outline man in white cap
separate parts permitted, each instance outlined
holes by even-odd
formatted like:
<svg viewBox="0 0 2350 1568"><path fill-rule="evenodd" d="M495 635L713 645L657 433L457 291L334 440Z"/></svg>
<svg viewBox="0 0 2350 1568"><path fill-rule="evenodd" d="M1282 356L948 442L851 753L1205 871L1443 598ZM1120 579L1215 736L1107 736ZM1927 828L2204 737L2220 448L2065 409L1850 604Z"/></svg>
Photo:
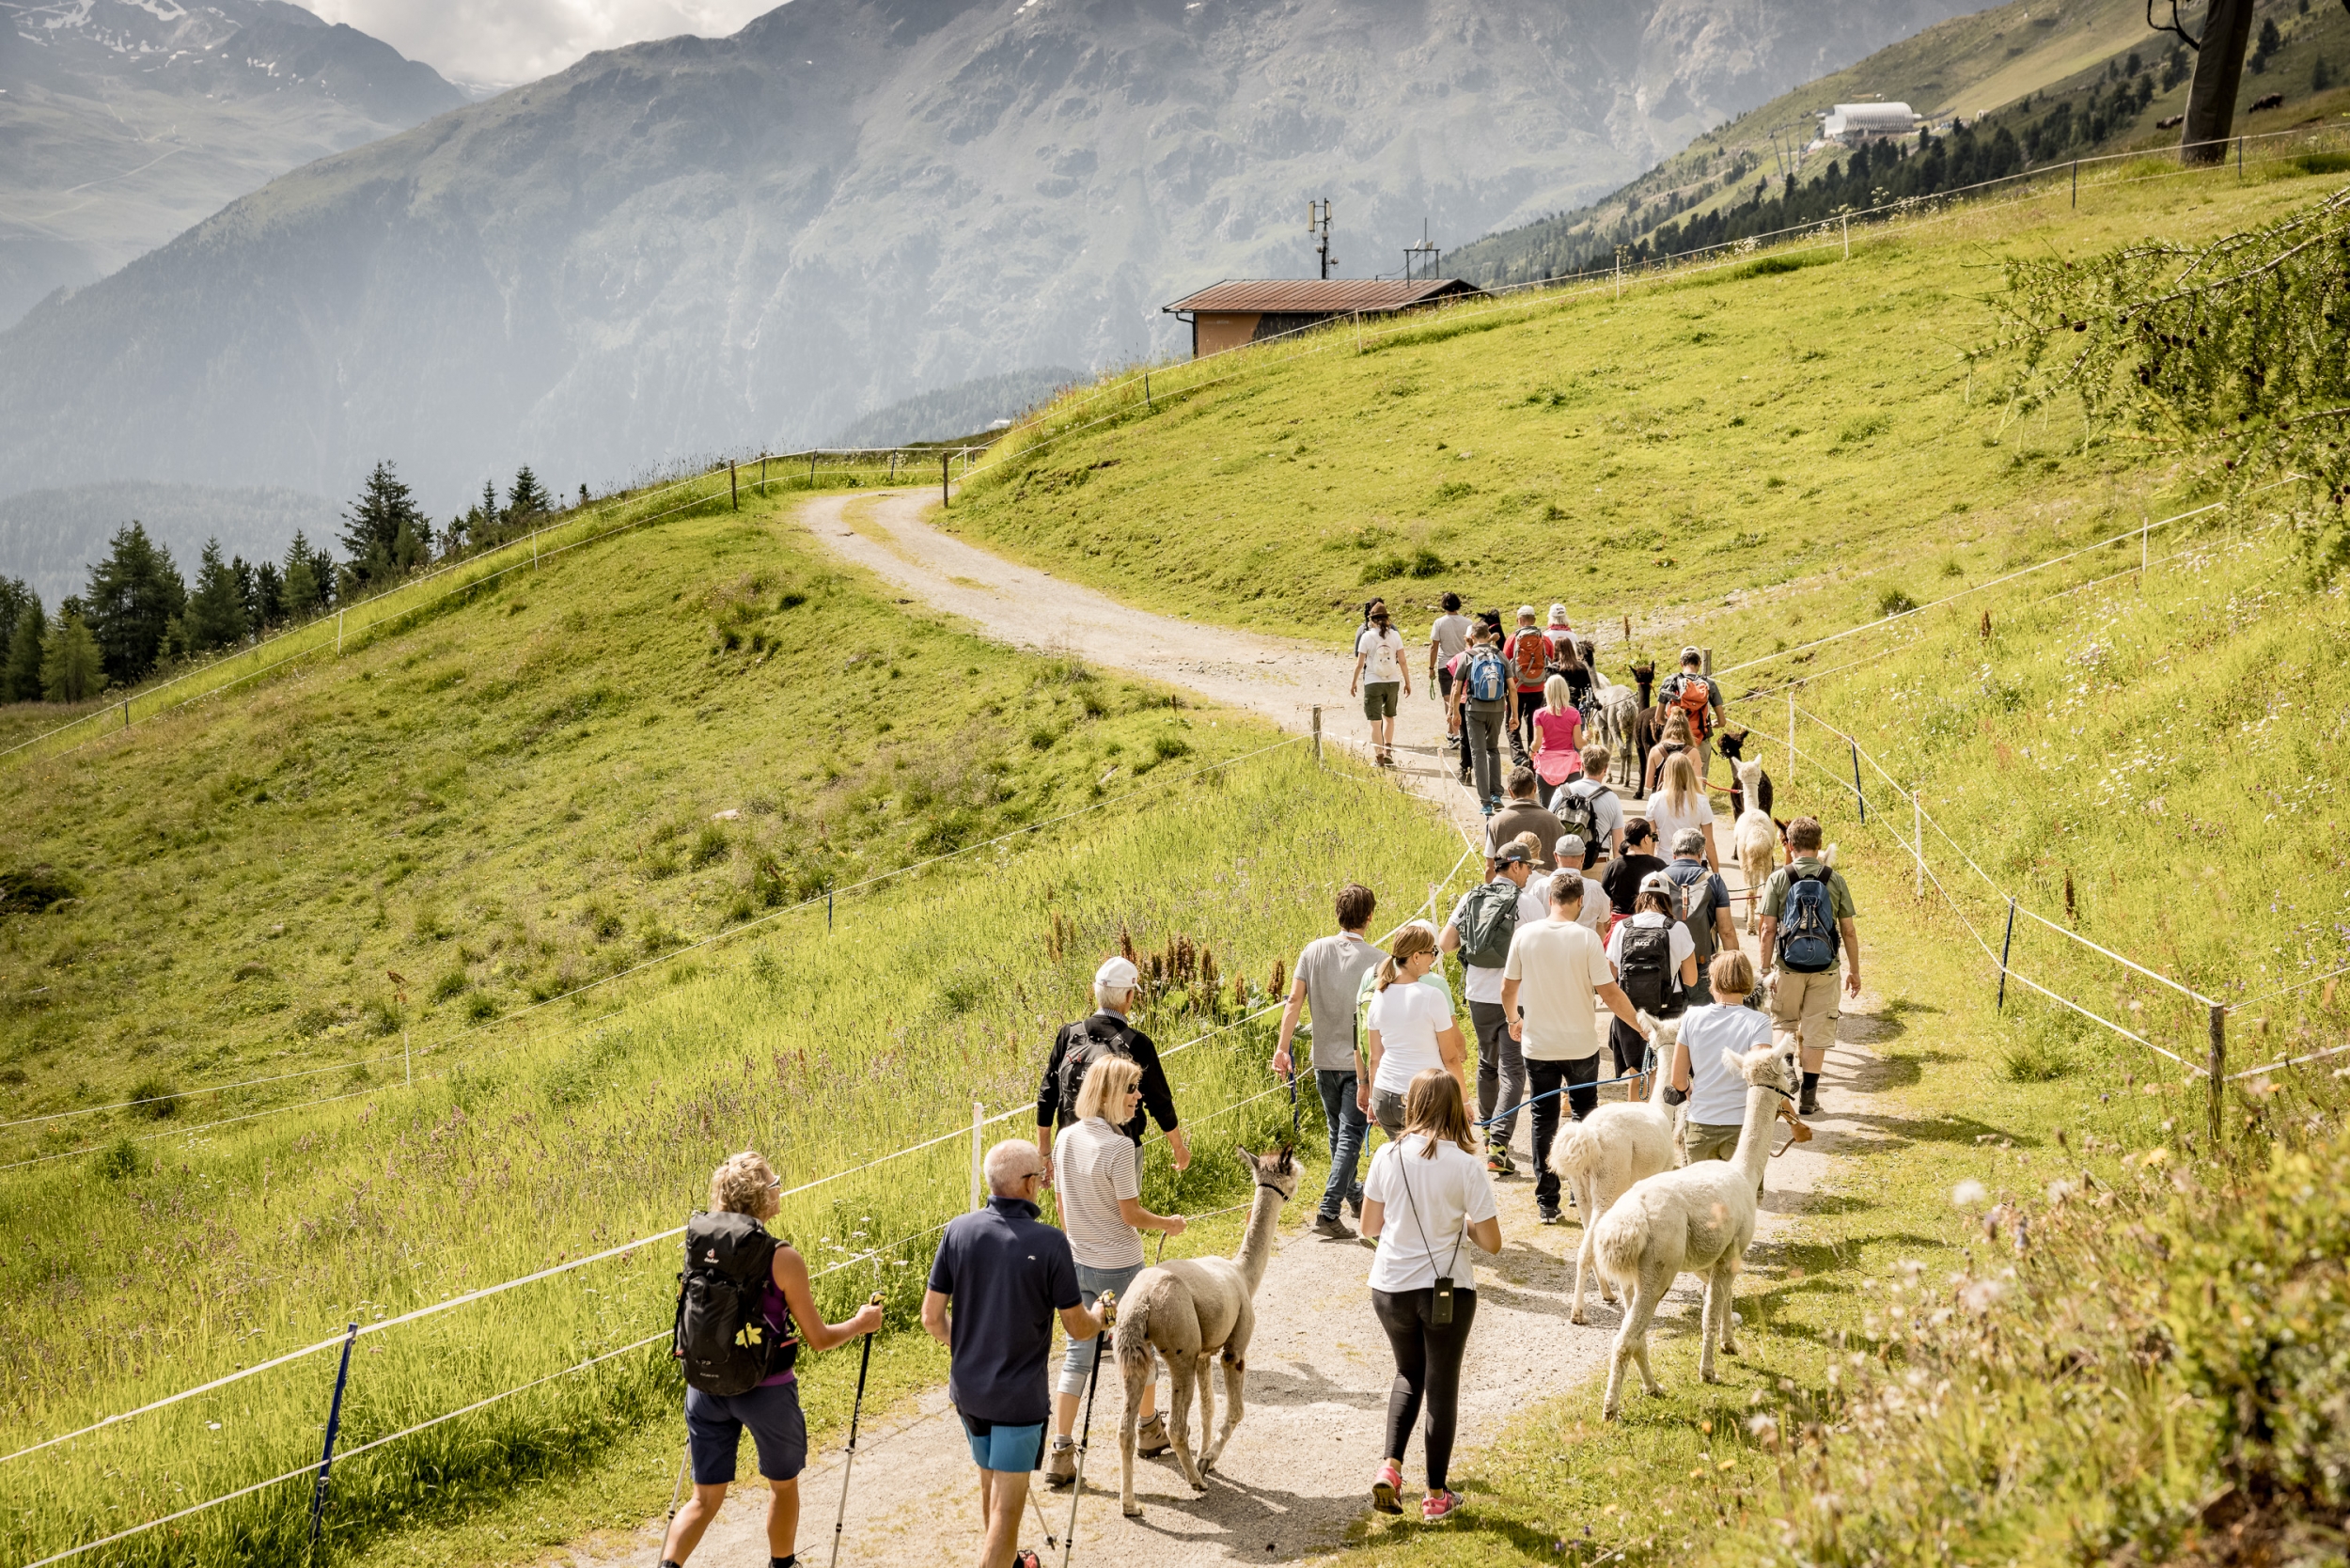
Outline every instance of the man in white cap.
<svg viewBox="0 0 2350 1568"><path fill-rule="evenodd" d="M1516 629L1505 644L1504 656L1512 665L1516 702L1512 720L1516 752L1530 753L1533 744L1534 715L1544 707L1544 689L1554 651L1549 640L1537 623L1537 612L1532 604L1522 604L1517 611Z"/></svg>
<svg viewBox="0 0 2350 1568"><path fill-rule="evenodd" d="M1097 1011L1089 1018L1062 1027L1056 1035L1041 1083L1037 1105L1037 1147L1049 1159L1057 1129L1073 1122L1076 1099L1085 1073L1094 1061L1112 1056L1133 1060L1141 1070L1141 1104L1132 1121L1120 1129L1139 1146L1149 1121L1155 1120L1167 1137L1175 1169L1186 1169L1190 1157L1186 1137L1180 1126L1173 1098L1152 1041L1127 1021L1139 976L1134 962L1117 955L1100 964L1092 987Z"/></svg>

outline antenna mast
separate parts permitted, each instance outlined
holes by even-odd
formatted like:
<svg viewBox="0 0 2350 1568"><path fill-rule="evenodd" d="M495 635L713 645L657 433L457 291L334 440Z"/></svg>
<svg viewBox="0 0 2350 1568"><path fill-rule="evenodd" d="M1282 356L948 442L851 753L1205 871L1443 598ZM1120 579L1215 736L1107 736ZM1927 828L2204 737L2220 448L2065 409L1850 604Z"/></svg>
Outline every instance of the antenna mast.
<svg viewBox="0 0 2350 1568"><path fill-rule="evenodd" d="M1336 259L1329 252L1330 202L1326 197L1319 200L1309 199L1308 232L1309 237L1317 239L1321 278L1326 280Z"/></svg>
<svg viewBox="0 0 2350 1568"><path fill-rule="evenodd" d="M1423 277L1432 280L1439 274L1441 252L1429 238L1427 221L1423 220L1423 239L1418 245L1404 247L1404 280L1415 281ZM1424 265L1424 274L1419 270Z"/></svg>

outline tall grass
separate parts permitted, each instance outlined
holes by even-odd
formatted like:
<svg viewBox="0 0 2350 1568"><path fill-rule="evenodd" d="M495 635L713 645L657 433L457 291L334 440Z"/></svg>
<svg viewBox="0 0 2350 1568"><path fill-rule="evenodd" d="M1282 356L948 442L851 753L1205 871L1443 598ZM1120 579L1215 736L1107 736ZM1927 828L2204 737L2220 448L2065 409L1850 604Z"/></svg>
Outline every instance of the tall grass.
<svg viewBox="0 0 2350 1568"><path fill-rule="evenodd" d="M935 1229L968 1201L968 1138L886 1162L887 1152L1028 1100L1050 1027L1083 1010L1092 968L1122 941L1148 954L1186 938L1218 971L1161 991L1142 1021L1167 1047L1265 1007L1274 968L1323 927L1338 882L1421 892L1454 863L1459 845L1392 789L1317 767L1294 747L1167 791L1140 808L1089 819L842 908L832 933L812 925L760 940L739 965L696 972L589 1031L542 1039L425 1084L142 1153L132 1172L109 1178L80 1163L42 1168L8 1184L13 1282L0 1323L7 1398L0 1450L14 1448L336 1332L679 1225L720 1156L743 1146L762 1149L793 1185L839 1170L850 1176L790 1200L778 1223L826 1274L818 1284L828 1316L877 1287L909 1323ZM294 1466L314 1455L334 1359L324 1354L11 1464L5 1552L27 1560ZM665 1243L359 1341L342 1427L348 1448L666 1328L674 1294L672 1245ZM334 1517L347 1539L428 1505L436 1488L578 1463L677 1395L657 1345L360 1457L337 1477ZM1168 1069L1200 1160L1180 1182L1156 1152L1149 1182L1160 1200L1193 1202L1232 1179L1229 1145L1287 1135L1290 1115L1268 1073L1272 1013L1173 1056ZM110 1562L282 1562L305 1524L307 1489L288 1483L109 1549ZM987 1137L1031 1129L1022 1109Z"/></svg>

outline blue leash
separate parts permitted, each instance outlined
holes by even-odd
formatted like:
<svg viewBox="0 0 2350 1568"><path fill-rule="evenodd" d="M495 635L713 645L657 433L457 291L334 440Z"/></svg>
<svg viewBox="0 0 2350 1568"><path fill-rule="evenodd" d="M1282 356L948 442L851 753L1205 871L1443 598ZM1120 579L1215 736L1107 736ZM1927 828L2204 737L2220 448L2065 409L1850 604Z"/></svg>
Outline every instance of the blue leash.
<svg viewBox="0 0 2350 1568"><path fill-rule="evenodd" d="M1644 1049L1642 1072L1597 1081L1590 1084L1562 1085L1558 1089L1529 1098L1472 1125L1480 1128L1488 1127L1539 1102L1566 1092L1572 1089L1596 1089L1634 1081L1660 1069L1654 1049L1652 1043Z"/></svg>

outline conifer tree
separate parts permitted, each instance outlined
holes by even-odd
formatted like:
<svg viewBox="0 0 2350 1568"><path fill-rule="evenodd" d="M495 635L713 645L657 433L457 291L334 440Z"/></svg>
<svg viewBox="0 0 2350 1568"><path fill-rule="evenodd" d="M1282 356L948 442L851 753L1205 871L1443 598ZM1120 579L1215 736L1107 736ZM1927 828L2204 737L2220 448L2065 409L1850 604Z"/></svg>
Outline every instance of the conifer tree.
<svg viewBox="0 0 2350 1568"><path fill-rule="evenodd" d="M186 588L167 550L153 541L135 519L111 538L108 555L90 570L88 582L76 616L98 645L108 679L126 685L149 673L163 653L168 626L185 610ZM60 609L59 624L67 618Z"/></svg>
<svg viewBox="0 0 2350 1568"><path fill-rule="evenodd" d="M537 516L553 510L552 498L542 487L531 468L525 463L518 469L509 492L505 521L521 529L532 526Z"/></svg>
<svg viewBox="0 0 2350 1568"><path fill-rule="evenodd" d="M20 579L0 577L0 661L5 661L6 651L12 639L17 619L26 608L39 605L38 596Z"/></svg>
<svg viewBox="0 0 2350 1568"><path fill-rule="evenodd" d="M205 652L241 641L246 632L244 603L233 570L223 561L217 539L208 540L201 555L196 590L190 598L182 621L189 651Z"/></svg>
<svg viewBox="0 0 2350 1568"><path fill-rule="evenodd" d="M415 504L409 487L398 478L391 462L379 462L363 486L360 495L344 516L347 527L340 540L352 557L348 572L353 587L363 589L384 586L405 571L400 564L403 526L412 535L406 548L412 556L419 542L429 544L431 525Z"/></svg>
<svg viewBox="0 0 2350 1568"><path fill-rule="evenodd" d="M264 559L253 568L254 594L250 608L250 617L254 630L281 624L287 619L283 578L275 563Z"/></svg>
<svg viewBox="0 0 2350 1568"><path fill-rule="evenodd" d="M107 684L99 646L79 614L62 614L43 642L40 676L43 695L52 702L79 702L96 696Z"/></svg>
<svg viewBox="0 0 2350 1568"><path fill-rule="evenodd" d="M0 663L0 700L14 702L37 701L42 699L41 668L43 647L48 632L47 619L37 597L17 614L8 644L5 652L5 663Z"/></svg>

